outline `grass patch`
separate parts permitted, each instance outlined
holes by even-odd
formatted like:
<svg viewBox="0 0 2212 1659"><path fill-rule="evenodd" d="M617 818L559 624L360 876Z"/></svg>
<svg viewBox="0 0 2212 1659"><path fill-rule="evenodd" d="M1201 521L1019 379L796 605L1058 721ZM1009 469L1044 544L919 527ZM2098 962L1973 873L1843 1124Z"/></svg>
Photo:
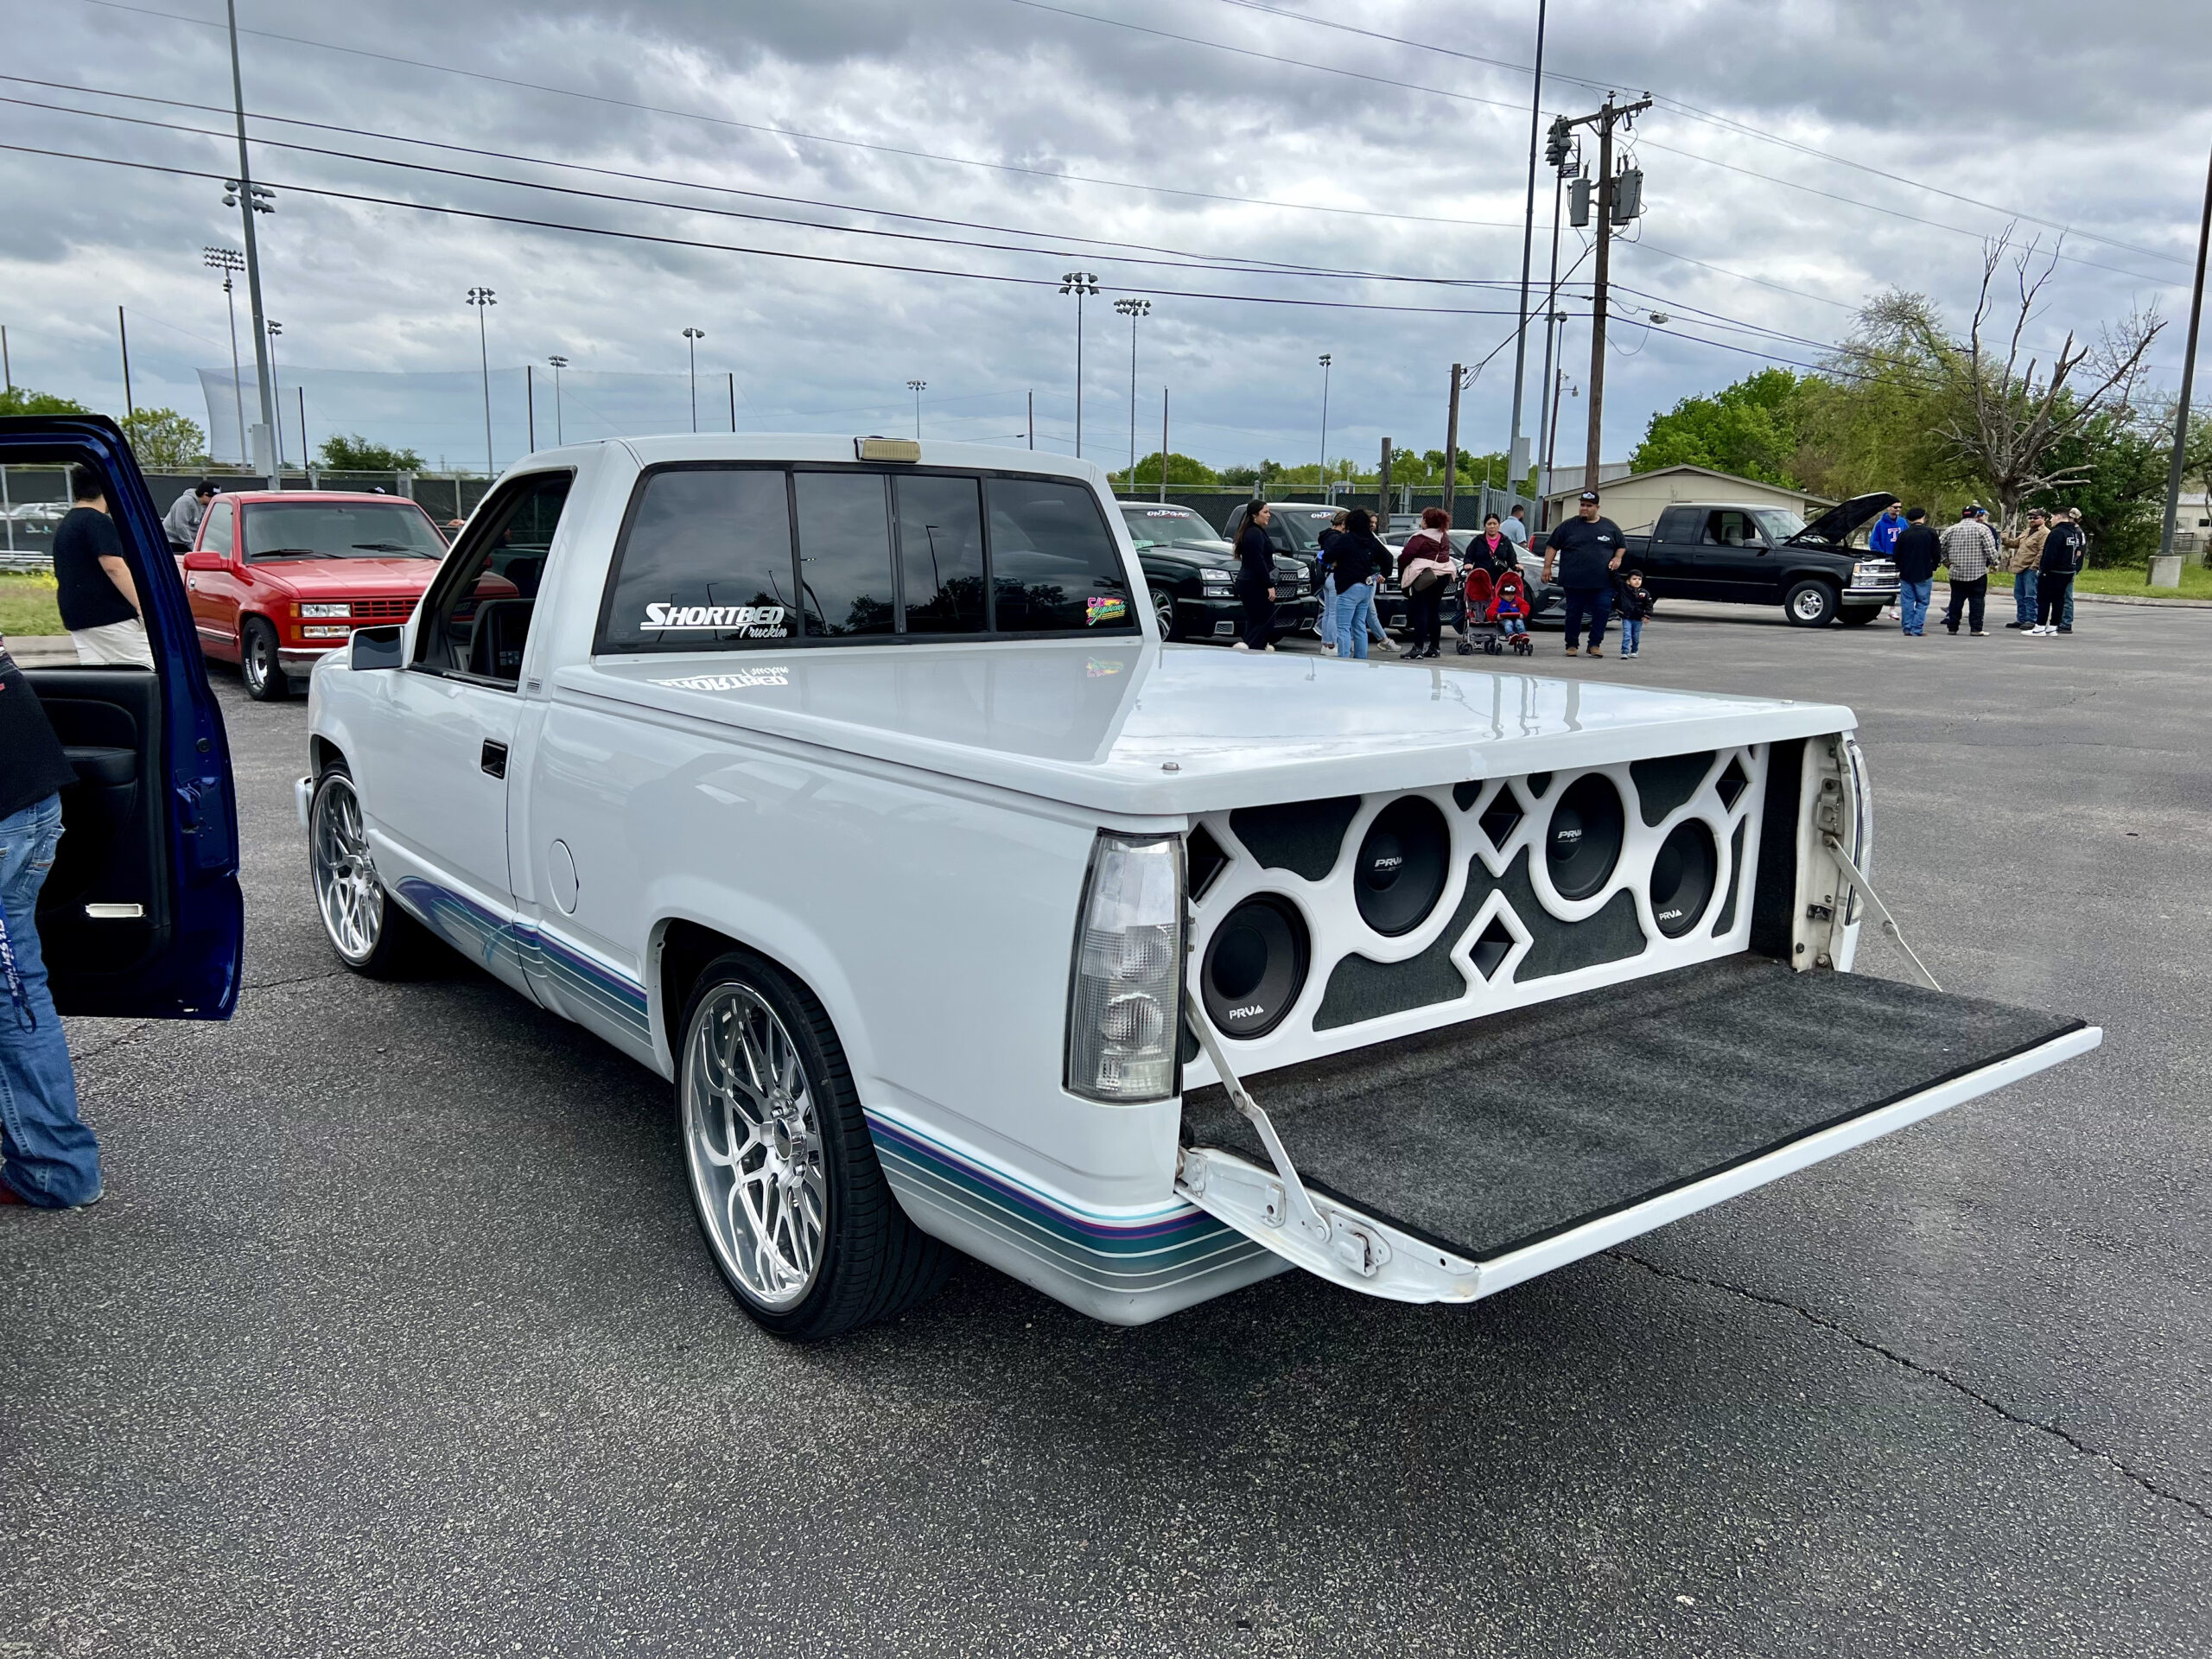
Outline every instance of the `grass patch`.
<svg viewBox="0 0 2212 1659"><path fill-rule="evenodd" d="M2179 589L2147 588L2143 569L2125 568L2094 569L2079 572L2075 579L2081 592L2145 597L2177 597L2212 600L2212 569L2200 564L2187 564L2183 569Z"/></svg>
<svg viewBox="0 0 2212 1659"><path fill-rule="evenodd" d="M0 634L10 636L58 635L65 632L58 609L56 582L51 575L34 573L0 573Z"/></svg>

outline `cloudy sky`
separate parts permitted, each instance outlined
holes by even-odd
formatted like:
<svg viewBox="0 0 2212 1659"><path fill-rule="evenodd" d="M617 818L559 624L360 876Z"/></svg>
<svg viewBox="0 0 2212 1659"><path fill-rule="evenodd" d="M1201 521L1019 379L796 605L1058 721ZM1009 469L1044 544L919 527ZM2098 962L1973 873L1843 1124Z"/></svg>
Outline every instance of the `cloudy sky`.
<svg viewBox="0 0 2212 1659"><path fill-rule="evenodd" d="M495 452L503 465L524 447L521 365L569 360L568 436L687 424L684 327L698 327L702 425L727 427L733 374L741 430L910 431L917 378L929 435L1014 441L1033 396L1039 448L1074 447L1076 302L1057 291L1064 271L1088 270L1105 290L1085 310L1084 453L1118 465L1129 449L1130 331L1114 300L1150 297L1138 334L1139 452L1157 447L1161 388L1172 390L1173 447L1211 462L1313 460L1321 440L1322 352L1331 353L1327 450L1370 462L1379 441L1440 446L1449 364L1485 362L1466 397L1463 443L1502 448L1508 433L1535 16L1531 0L845 0L429 4L426 0L238 0L254 171L278 188L279 212L260 221L265 294L286 385L302 369L310 439L350 429L480 467L484 447L472 284L491 286ZM2173 387L2212 124L2212 32L2183 0L2113 0L2094 13L2054 0L1694 0L1637 9L1566 0L1552 5L1543 111L1585 114L1611 88L1657 99L1633 130L1648 213L1617 248L1605 455L1625 456L1653 410L1775 360L1809 363L1883 285L1924 289L1957 315L1971 303L1984 238L2013 222L2066 255L2029 336L2039 346L2153 304L2177 323L2153 352L2156 385ZM208 0L0 0L10 53L0 98L0 306L14 380L121 411L116 306L129 313L134 397L208 419L198 372L228 363L225 299L201 249L240 235L221 188L230 92L221 6ZM1588 376L1587 287L1567 290L1567 374ZM1568 399L1559 454L1579 461L1585 404ZM1536 268L1548 257L1550 188L1542 175ZM1587 276L1583 239L1567 230L1560 264Z"/></svg>

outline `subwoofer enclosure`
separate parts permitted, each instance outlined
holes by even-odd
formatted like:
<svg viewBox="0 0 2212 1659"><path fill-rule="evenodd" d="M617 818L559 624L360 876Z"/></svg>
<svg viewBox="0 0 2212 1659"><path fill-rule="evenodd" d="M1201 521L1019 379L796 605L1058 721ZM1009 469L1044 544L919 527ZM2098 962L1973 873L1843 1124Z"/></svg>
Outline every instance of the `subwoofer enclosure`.
<svg viewBox="0 0 2212 1659"><path fill-rule="evenodd" d="M1656 854L1650 876L1649 894L1653 918L1661 933L1669 939L1684 937L1698 925L1712 901L1718 875L1718 849L1711 828L1700 819L1687 818L1670 832Z"/></svg>
<svg viewBox="0 0 2212 1659"><path fill-rule="evenodd" d="M1360 915L1377 933L1394 937L1411 931L1428 918L1446 887L1450 869L1451 831L1444 814L1431 800L1410 794L1390 803L1375 817L1361 843L1353 867L1353 893Z"/></svg>
<svg viewBox="0 0 2212 1659"><path fill-rule="evenodd" d="M1563 899L1578 900L1592 897L1605 886L1620 858L1625 835L1625 810L1619 791L1612 780L1603 773L1589 772L1570 783L1553 807L1545 833L1545 854L1552 885Z"/></svg>
<svg viewBox="0 0 2212 1659"><path fill-rule="evenodd" d="M1205 1009L1216 1029L1232 1039L1254 1039L1274 1030L1295 1003L1306 981L1311 946L1306 925L1294 906L1278 895L1262 894L1246 899L1224 918L1210 941L1201 966L1200 989Z"/></svg>

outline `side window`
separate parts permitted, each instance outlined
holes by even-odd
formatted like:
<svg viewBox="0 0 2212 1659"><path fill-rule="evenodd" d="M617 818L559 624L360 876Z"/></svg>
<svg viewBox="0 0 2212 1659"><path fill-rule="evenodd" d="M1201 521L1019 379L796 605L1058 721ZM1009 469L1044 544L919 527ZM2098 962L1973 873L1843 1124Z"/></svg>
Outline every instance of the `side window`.
<svg viewBox="0 0 2212 1659"><path fill-rule="evenodd" d="M511 688L518 682L537 584L573 480L571 473L529 475L512 481L475 514L421 607L414 662L424 670L461 675Z"/></svg>
<svg viewBox="0 0 2212 1659"><path fill-rule="evenodd" d="M218 499L208 508L201 546L202 550L218 553L226 556L232 551L234 504Z"/></svg>
<svg viewBox="0 0 2212 1659"><path fill-rule="evenodd" d="M600 650L695 650L787 640L797 632L793 549L786 473L782 467L715 467L664 469L649 476L623 535L601 619Z"/></svg>
<svg viewBox="0 0 2212 1659"><path fill-rule="evenodd" d="M1759 547L1764 545L1764 539L1748 515L1740 510L1715 510L1709 514L1704 540L1705 543L1728 547Z"/></svg>
<svg viewBox="0 0 2212 1659"><path fill-rule="evenodd" d="M996 629L1003 632L1067 631L1126 634L1137 632L1121 561L1090 492L1071 484L995 477L988 483L992 570Z"/></svg>
<svg viewBox="0 0 2212 1659"><path fill-rule="evenodd" d="M1699 539L1698 512L1695 508L1669 507L1662 516L1655 539L1663 542L1688 542Z"/></svg>
<svg viewBox="0 0 2212 1659"><path fill-rule="evenodd" d="M935 634L980 632L987 625L982 513L978 483L970 477L899 476L893 483L902 594L906 632Z"/></svg>
<svg viewBox="0 0 2212 1659"><path fill-rule="evenodd" d="M801 601L804 632L813 637L855 638L894 632L896 618L886 476L875 473L799 472L793 478L798 529Z"/></svg>

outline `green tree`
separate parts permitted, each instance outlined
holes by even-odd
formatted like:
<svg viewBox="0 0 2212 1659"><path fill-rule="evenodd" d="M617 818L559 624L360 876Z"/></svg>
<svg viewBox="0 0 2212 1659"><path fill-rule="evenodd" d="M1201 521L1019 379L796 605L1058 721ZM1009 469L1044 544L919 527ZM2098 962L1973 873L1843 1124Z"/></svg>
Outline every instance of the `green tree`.
<svg viewBox="0 0 2212 1659"><path fill-rule="evenodd" d="M1799 448L1802 395L1799 378L1782 367L1758 372L1710 396L1694 396L1681 399L1671 411L1655 415L1630 463L1635 472L1688 464L1791 487L1802 487L1793 469Z"/></svg>
<svg viewBox="0 0 2212 1659"><path fill-rule="evenodd" d="M40 392L26 387L16 386L0 392L0 416L20 415L89 414L94 411L72 399L53 394Z"/></svg>
<svg viewBox="0 0 2212 1659"><path fill-rule="evenodd" d="M1170 488L1211 487L1221 485L1221 475L1198 461L1179 453L1171 453L1167 459L1167 482ZM1133 476L1126 469L1114 474L1116 487L1125 492L1135 492L1148 486L1157 489L1160 477L1161 454L1157 451L1139 460Z"/></svg>
<svg viewBox="0 0 2212 1659"><path fill-rule="evenodd" d="M207 464L203 432L196 424L174 410L164 408L142 409L125 417L121 424L142 468L150 471L175 472L197 469Z"/></svg>
<svg viewBox="0 0 2212 1659"><path fill-rule="evenodd" d="M319 465L329 471L374 472L421 472L426 470L423 460L416 451L374 442L359 435L334 435L323 442L319 449Z"/></svg>

